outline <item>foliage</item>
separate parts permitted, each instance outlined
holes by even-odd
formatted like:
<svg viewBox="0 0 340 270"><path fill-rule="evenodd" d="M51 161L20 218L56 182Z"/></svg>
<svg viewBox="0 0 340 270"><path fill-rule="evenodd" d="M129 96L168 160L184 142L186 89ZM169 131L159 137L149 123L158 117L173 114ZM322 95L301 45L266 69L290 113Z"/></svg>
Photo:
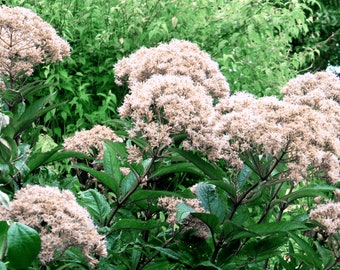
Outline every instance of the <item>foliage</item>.
<svg viewBox="0 0 340 270"><path fill-rule="evenodd" d="M315 1L295 1L284 4L279 1L214 1L202 0L193 2L188 0L174 1L149 0L145 1L102 1L54 1L46 0L40 1L6 0L7 5L19 5L32 9L55 27L60 35L68 41L72 48L72 56L63 63L56 65L45 65L35 72L37 77L55 85L49 92L54 92L57 88L58 94L52 98L55 103L67 101L63 108L53 110L45 116L44 121L50 136L59 142L63 134L68 134L83 128L89 128L96 124L106 124L117 126L108 119L117 118L116 109L121 103L127 89L118 87L114 84L112 67L119 59L130 54L142 46L150 47L162 42L168 42L171 38L185 39L199 44L202 49L210 53L214 59L218 61L233 91L245 90L260 96L278 94L279 89L291 78L295 77L300 70L310 65L318 51L310 37L307 46L299 46L298 50L292 51L293 40L309 36L309 27L312 23L309 7L317 5Z"/></svg>
<svg viewBox="0 0 340 270"><path fill-rule="evenodd" d="M143 137L129 137L128 131L133 124L130 119L119 119L117 111L129 89L114 83L113 64L143 46L150 47L175 38L196 42L218 62L233 92L246 90L259 96L279 94L279 89L291 78L313 63L331 45L323 40L336 24L332 17L337 12L330 9L320 9L333 4L308 0L294 1L212 1L208 0L190 1L135 0L131 1L102 0L68 1L7 0L5 4L30 8L54 26L59 34L69 42L72 48L72 56L61 63L40 65L31 79L20 81L17 87L0 92L0 208L7 208L16 190L30 184L51 185L70 190L77 196L77 200L89 213L100 234L106 238L108 257L100 257L95 269L336 269L340 264L339 233L330 236L319 223L309 219L308 214L314 206L314 198L321 196L325 200L337 200L335 193L337 187L324 182L319 175L313 175L313 168L308 168L309 177L298 183L282 177L288 169L285 148L276 157L253 148L239 156L245 166L237 169L222 160L212 160L201 151L184 149L183 144L188 134L176 134L170 146L151 147ZM91 269L91 261L75 247L71 247L46 265L42 265L37 258L40 248L39 232L17 221L0 221L0 269ZM91 127L95 124L104 124L113 128L124 142L104 141L104 155L102 161L81 153L65 151L60 144L63 139L78 130ZM327 16L329 23L313 24L314 16ZM130 160L131 148L137 149L141 155L139 160ZM321 28L325 30L317 37L307 37L311 31L315 36ZM164 199L169 205L160 204ZM99 149L89 148L94 152Z"/></svg>

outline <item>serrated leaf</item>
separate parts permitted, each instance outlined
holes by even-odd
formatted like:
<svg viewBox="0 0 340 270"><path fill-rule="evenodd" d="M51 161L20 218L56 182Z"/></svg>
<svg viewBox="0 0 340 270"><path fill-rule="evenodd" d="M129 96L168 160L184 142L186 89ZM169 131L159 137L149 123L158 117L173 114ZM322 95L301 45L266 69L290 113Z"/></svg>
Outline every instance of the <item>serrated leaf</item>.
<svg viewBox="0 0 340 270"><path fill-rule="evenodd" d="M105 220L109 214L111 210L110 206L107 201L104 195L93 189L92 189L87 190L82 192L79 192L79 196L80 204L87 209L93 219L96 221L97 225L101 225L105 223Z"/></svg>
<svg viewBox="0 0 340 270"><path fill-rule="evenodd" d="M14 222L8 230L7 239L7 255L6 257L9 262L10 266L18 270L23 269L27 269L32 262L38 255L40 251L41 247L41 243L39 235L37 231L28 226L18 222Z"/></svg>
<svg viewBox="0 0 340 270"><path fill-rule="evenodd" d="M184 203L178 203L176 206L176 219L178 222L182 222L190 213L194 213L195 211L192 207Z"/></svg>
<svg viewBox="0 0 340 270"><path fill-rule="evenodd" d="M212 214L216 215L219 219L221 223L222 222L224 218L226 210L226 203L221 197L217 191L216 186L215 186L211 184L203 183L199 183L196 187L196 194L203 208L208 211Z"/></svg>
<svg viewBox="0 0 340 270"><path fill-rule="evenodd" d="M252 169L245 164L244 166L239 173L237 177L237 188L240 189L241 189L249 178L250 174L252 173Z"/></svg>

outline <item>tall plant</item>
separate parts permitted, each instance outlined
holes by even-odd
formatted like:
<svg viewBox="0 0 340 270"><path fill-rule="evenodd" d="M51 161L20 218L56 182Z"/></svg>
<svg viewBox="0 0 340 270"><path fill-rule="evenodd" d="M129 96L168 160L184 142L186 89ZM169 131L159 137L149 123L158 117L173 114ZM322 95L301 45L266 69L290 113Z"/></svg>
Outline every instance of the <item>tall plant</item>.
<svg viewBox="0 0 340 270"><path fill-rule="evenodd" d="M182 269L205 267L215 269L290 269L301 268L330 269L338 264L339 255L333 245L337 245L336 241L326 246L305 237L312 232L323 231L323 223L316 223L322 215L315 212L308 219L308 213L313 207L310 197L331 197L339 178L339 163L340 145L337 113L339 109L338 89L340 80L330 73L305 74L291 81L282 89L283 99L271 97L257 98L244 92L230 95L228 85L215 62L195 44L180 39L152 48L142 48L128 58L124 58L114 66L118 85L127 82L130 91L119 110L121 117L126 118L126 143L105 141L102 165L104 172L78 163L77 168L89 173L104 185L105 199L94 190L84 198L98 223L107 233L109 257L101 261L102 265L110 264L121 269L151 269L165 265ZM325 230L333 239L337 239L337 232ZM121 167L130 168L126 173L122 173ZM336 221L329 221L337 228Z"/></svg>

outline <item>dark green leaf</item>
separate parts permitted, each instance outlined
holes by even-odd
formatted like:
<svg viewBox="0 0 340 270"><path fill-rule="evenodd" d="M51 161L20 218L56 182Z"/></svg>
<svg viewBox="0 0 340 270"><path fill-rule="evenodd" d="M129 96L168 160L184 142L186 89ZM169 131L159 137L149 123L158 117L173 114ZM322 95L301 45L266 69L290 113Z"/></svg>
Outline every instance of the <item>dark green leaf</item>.
<svg viewBox="0 0 340 270"><path fill-rule="evenodd" d="M118 195L119 187L118 189L118 184L116 180L106 173L94 170L95 169L90 168L85 165L81 164L75 164L74 167L82 170L87 172L111 189L116 195Z"/></svg>
<svg viewBox="0 0 340 270"><path fill-rule="evenodd" d="M300 198L313 197L322 196L326 196L326 194L335 190L336 189L334 186L322 185L319 185L315 186L310 186L304 187L298 190L291 193L280 198L280 200L286 200L289 202L291 202L295 200Z"/></svg>
<svg viewBox="0 0 340 270"><path fill-rule="evenodd" d="M220 222L219 218L215 215L207 213L191 213L191 215L197 218L198 218L206 224L210 229L212 233L212 235L220 224Z"/></svg>
<svg viewBox="0 0 340 270"><path fill-rule="evenodd" d="M7 221L0 221L0 262L3 258L1 256L6 253L5 252L7 239L7 234L9 226L8 225Z"/></svg>
<svg viewBox="0 0 340 270"><path fill-rule="evenodd" d="M303 252L307 255L304 260L307 264L312 265L320 269L322 268L322 261L318 253L304 240L298 236L294 233L290 232L289 234L290 238L294 240L300 247Z"/></svg>
<svg viewBox="0 0 340 270"><path fill-rule="evenodd" d="M244 186L245 182L249 179L250 174L252 173L252 169L246 165L244 165L244 166L239 173L237 177L237 188L240 189Z"/></svg>
<svg viewBox="0 0 340 270"><path fill-rule="evenodd" d="M7 258L10 264L10 266L18 270L23 269L27 269L34 259L36 258L40 251L41 245L40 238L38 232L31 228L21 223L15 222L10 227L8 230L7 241L8 239L7 254Z"/></svg>
<svg viewBox="0 0 340 270"><path fill-rule="evenodd" d="M195 192L203 208L208 211L212 214L216 215L219 219L221 223L222 222L224 218L226 210L226 202L222 199L215 186L211 184L204 183L200 183L196 186L196 190Z"/></svg>
<svg viewBox="0 0 340 270"><path fill-rule="evenodd" d="M141 200L152 199L157 199L161 197L169 197L174 196L179 197L179 195L173 192L165 191L150 190L138 189L140 190L136 190L131 196L130 195L129 202L136 202Z"/></svg>
<svg viewBox="0 0 340 270"><path fill-rule="evenodd" d="M35 152L29 156L29 157L26 164L30 169L32 171L43 165L53 162L59 161L71 158L86 159L90 159L88 156L82 153L70 151L65 151L59 152L59 150L63 148L60 146L56 147L50 151L42 153L43 152Z"/></svg>
<svg viewBox="0 0 340 270"><path fill-rule="evenodd" d="M111 209L104 195L93 189L92 189L87 190L82 192L79 192L79 196L80 204L87 209L90 214L95 221L96 221L97 225L101 225L104 224L105 220L109 213L110 213Z"/></svg>
<svg viewBox="0 0 340 270"><path fill-rule="evenodd" d="M119 184L122 178L122 174L120 170L120 162L117 156L117 153L115 149L112 144L114 143L111 141L105 141L104 144L104 154L103 163L105 172L115 179Z"/></svg>
<svg viewBox="0 0 340 270"><path fill-rule="evenodd" d="M207 183L214 185L219 188L225 191L230 196L234 198L236 195L236 191L233 185L230 184L224 180L210 180L212 181L207 181Z"/></svg>
<svg viewBox="0 0 340 270"><path fill-rule="evenodd" d="M126 219L118 220L112 227L112 231L121 230L131 229L138 230L150 230L156 228L162 227L163 226L167 226L167 223L165 222L161 222L156 220L152 220L144 221L136 219L132 219L124 218Z"/></svg>
<svg viewBox="0 0 340 270"><path fill-rule="evenodd" d="M191 173L197 175L201 177L204 176L204 175L201 170L199 170L196 166L191 163L177 163L173 164L165 165L165 166L158 169L152 174L150 178L152 178L165 175L167 174L176 173L183 173L183 172L187 173Z"/></svg>
<svg viewBox="0 0 340 270"><path fill-rule="evenodd" d="M222 179L226 176L224 172L219 168L204 160L196 154L192 152L176 148L175 148L170 149L170 150L179 154L189 161L191 162L212 179Z"/></svg>
<svg viewBox="0 0 340 270"><path fill-rule="evenodd" d="M192 207L184 203L178 203L176 207L176 219L178 222L182 222L190 213L194 213L195 211Z"/></svg>

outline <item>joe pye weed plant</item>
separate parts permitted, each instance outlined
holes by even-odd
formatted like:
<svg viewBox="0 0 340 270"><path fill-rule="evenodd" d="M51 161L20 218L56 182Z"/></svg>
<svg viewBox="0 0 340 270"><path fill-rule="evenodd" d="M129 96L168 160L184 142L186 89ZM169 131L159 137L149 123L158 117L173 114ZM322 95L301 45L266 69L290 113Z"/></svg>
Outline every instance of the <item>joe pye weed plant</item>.
<svg viewBox="0 0 340 270"><path fill-rule="evenodd" d="M246 92L230 93L229 85L216 62L196 44L185 40L174 39L150 48L143 47L117 62L114 67L116 84L130 89L118 111L117 130L99 124L88 130L83 130L64 140L64 152L58 146L46 152L34 147L36 136L30 128L36 118L58 105L45 106L50 96L35 100L33 94L42 86L38 83L26 87L24 80L36 63L30 67L30 51L17 51L14 56L5 55L2 82L0 134L1 194L0 251L3 269L87 269L334 269L339 263L338 181L339 177L340 83L338 77L326 72L300 75L288 82L281 90L282 99L267 96L258 98ZM76 179L67 186L70 190L58 189L65 186L63 179L56 178L54 184L59 187L32 185L33 177L42 165L71 156ZM0 45L20 44L25 27L21 26L17 35L1 36ZM67 43L57 38L63 56L54 59L52 51L43 57L53 61L69 54ZM17 9L2 7L0 19L7 17L2 15ZM24 14L29 14L38 22L43 22L26 9L19 9ZM28 44L42 53L41 44L32 42ZM20 60L27 66L11 69ZM15 43L7 41L4 37L18 37ZM16 27L0 28L7 33ZM24 259L20 261L14 259L20 253Z"/></svg>
<svg viewBox="0 0 340 270"><path fill-rule="evenodd" d="M152 48L143 47L128 57L122 59L114 67L117 84L127 84L130 90L118 112L121 116L124 142L104 140L102 161L98 160L90 166L77 163L76 168L91 174L94 179L93 186L98 189L86 190L101 198L101 203L87 205L100 226L107 229L108 257L102 260L99 265L114 265L118 269L154 269L158 267L190 269L332 269L339 263L337 214L329 210L337 207L339 172L339 80L335 75L325 72L301 75L290 81L282 89L283 98L269 97L257 98L250 94L242 92L231 95L227 83L218 66L207 53L191 42L176 39ZM99 189L105 197L99 195ZM324 199L324 206L319 203ZM122 172L121 167L128 168ZM313 198L320 204L314 203Z"/></svg>

